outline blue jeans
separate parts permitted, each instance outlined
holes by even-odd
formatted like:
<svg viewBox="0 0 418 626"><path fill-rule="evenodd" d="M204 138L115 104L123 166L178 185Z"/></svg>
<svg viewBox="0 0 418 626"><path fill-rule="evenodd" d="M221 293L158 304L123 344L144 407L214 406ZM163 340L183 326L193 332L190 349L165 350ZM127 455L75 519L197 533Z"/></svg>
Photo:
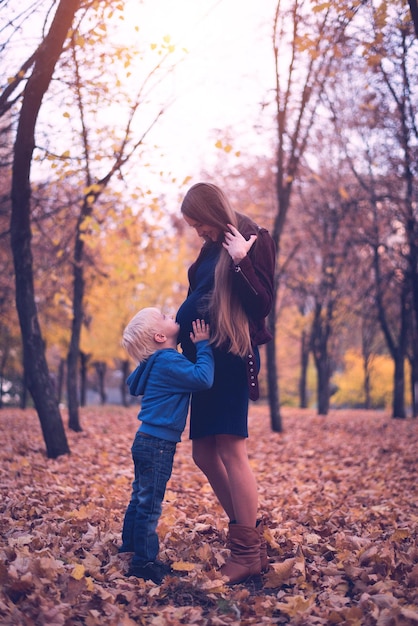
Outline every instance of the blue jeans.
<svg viewBox="0 0 418 626"><path fill-rule="evenodd" d="M125 513L122 534L122 546L121 551L134 551L132 565L142 566L148 562L156 560L159 550L159 541L156 529L161 513L163 500L167 483L172 473L173 461L177 443L146 435L138 431L136 435L131 449L134 466L134 480L132 484L132 490L131 499Z"/></svg>

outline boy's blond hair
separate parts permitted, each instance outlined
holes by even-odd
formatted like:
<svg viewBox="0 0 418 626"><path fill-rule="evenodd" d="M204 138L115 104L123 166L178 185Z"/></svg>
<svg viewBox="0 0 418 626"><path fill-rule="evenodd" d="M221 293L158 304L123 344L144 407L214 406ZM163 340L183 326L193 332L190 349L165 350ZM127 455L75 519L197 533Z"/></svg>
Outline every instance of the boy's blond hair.
<svg viewBox="0 0 418 626"><path fill-rule="evenodd" d="M158 331L158 325L157 323L160 319L161 313L158 308L150 307L141 310L134 316L128 324L123 332L121 344L133 360L139 363L145 360L155 352L157 347L154 336Z"/></svg>

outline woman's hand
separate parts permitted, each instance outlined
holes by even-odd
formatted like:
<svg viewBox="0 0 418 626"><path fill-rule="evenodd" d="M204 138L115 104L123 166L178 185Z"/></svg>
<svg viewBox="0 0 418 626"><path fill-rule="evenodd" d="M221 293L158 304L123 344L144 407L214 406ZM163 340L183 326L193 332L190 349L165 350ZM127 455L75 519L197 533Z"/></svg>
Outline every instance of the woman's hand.
<svg viewBox="0 0 418 626"><path fill-rule="evenodd" d="M257 235L251 235L247 241L238 230L232 224L228 224L230 231L225 232L225 239L222 245L227 250L233 261L237 265L245 257L257 238Z"/></svg>

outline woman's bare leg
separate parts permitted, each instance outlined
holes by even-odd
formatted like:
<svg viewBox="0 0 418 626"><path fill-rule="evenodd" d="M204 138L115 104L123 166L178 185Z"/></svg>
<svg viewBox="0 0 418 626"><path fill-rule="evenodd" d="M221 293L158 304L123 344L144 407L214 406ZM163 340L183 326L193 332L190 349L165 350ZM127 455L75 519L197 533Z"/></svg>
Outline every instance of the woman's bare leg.
<svg viewBox="0 0 418 626"><path fill-rule="evenodd" d="M239 524L246 526L255 527L257 515L258 501L257 484L249 462L247 450L247 442L245 438L232 435L217 435L216 438L218 453L226 470L235 517L235 521Z"/></svg>
<svg viewBox="0 0 418 626"><path fill-rule="evenodd" d="M229 435L217 435L193 440L193 458L196 464L205 474L221 505L230 519L242 525L255 527L256 522L258 498L256 481L249 463L245 438Z"/></svg>
<svg viewBox="0 0 418 626"><path fill-rule="evenodd" d="M225 466L217 450L216 436L209 436L193 440L193 459L196 464L206 476L213 490L221 505L231 521L236 519L229 485L229 480Z"/></svg>

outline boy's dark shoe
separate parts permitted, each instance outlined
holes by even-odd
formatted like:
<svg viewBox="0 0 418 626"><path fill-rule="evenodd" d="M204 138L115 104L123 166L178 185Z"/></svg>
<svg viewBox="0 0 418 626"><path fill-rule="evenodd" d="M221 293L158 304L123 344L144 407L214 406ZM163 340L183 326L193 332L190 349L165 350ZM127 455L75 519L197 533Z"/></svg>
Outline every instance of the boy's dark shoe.
<svg viewBox="0 0 418 626"><path fill-rule="evenodd" d="M159 567L161 568L165 575L174 573L173 572L171 565L169 563L165 563L156 559L155 564Z"/></svg>
<svg viewBox="0 0 418 626"><path fill-rule="evenodd" d="M127 573L127 577L132 576L146 580L152 580L155 584L160 584L163 582L164 576L171 572L171 567L168 565L159 561L155 561L153 562L149 562L142 566L135 565L131 567Z"/></svg>

